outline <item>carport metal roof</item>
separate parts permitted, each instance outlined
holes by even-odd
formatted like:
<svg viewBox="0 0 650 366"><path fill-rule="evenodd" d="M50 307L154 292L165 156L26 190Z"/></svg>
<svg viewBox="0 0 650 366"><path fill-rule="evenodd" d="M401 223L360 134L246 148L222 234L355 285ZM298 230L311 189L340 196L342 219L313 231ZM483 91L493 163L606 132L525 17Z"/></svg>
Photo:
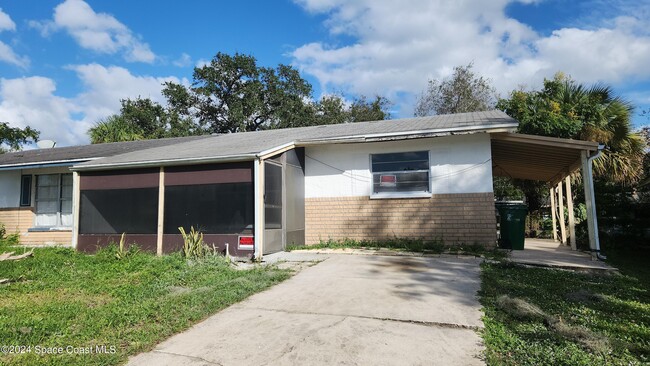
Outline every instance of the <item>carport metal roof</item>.
<svg viewBox="0 0 650 366"><path fill-rule="evenodd" d="M595 142L546 137L513 133L492 133L491 138L492 152L493 174L499 176L531 180L545 181L555 185L568 175L581 167L581 156L583 151L587 152L588 157L594 154L599 150L599 144Z"/></svg>

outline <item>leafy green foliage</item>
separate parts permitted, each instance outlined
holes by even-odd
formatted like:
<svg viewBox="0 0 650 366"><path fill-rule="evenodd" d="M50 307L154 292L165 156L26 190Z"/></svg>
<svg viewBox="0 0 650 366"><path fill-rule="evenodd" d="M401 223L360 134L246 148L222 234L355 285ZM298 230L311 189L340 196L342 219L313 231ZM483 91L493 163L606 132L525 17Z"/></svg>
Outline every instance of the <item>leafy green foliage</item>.
<svg viewBox="0 0 650 366"><path fill-rule="evenodd" d="M422 93L415 107L415 116L424 116L438 114L449 114L484 111L494 108L497 98L496 89L491 85L491 81L481 76L477 76L472 70L473 64L471 63L466 66L456 66L452 76L441 80L432 79L428 81L428 87L426 91Z"/></svg>
<svg viewBox="0 0 650 366"><path fill-rule="evenodd" d="M143 132L138 127L128 123L126 120L117 115L113 115L97 122L88 132L92 144L115 142L130 141L135 141L144 139Z"/></svg>
<svg viewBox="0 0 650 366"><path fill-rule="evenodd" d="M364 96L362 96L353 100L347 112L349 116L348 122L378 121L379 120L389 119L390 116L387 110L391 104L389 100L380 96L375 96L375 98L370 101Z"/></svg>
<svg viewBox="0 0 650 366"><path fill-rule="evenodd" d="M192 225L189 233L186 233L183 227L179 227L179 230L182 236L184 243L182 250L183 257L196 259L200 258L204 258L208 253L209 249L203 240L203 234L195 229Z"/></svg>
<svg viewBox="0 0 650 366"><path fill-rule="evenodd" d="M193 117L211 133L221 133L251 131L280 126L288 127L297 124L306 113L306 106L303 101L311 96L312 89L310 84L301 77L297 70L290 66L280 64L277 68L261 67L257 65L257 61L253 56L236 53L232 56L219 52L209 64L194 69L192 86L188 88L182 85L171 82L167 82L163 91L172 109L180 114Z"/></svg>
<svg viewBox="0 0 650 366"><path fill-rule="evenodd" d="M281 64L274 68L259 66L253 56L236 53L232 55L218 53L209 64L194 69L192 86L187 86L171 82L165 83L162 93L167 100L167 107L143 98L121 100L122 106L120 113L99 122L88 131L93 143L125 141L206 134L242 132L269 129L380 120L389 118L388 108L391 104L386 98L378 96L369 101L364 95L353 99L348 104L343 97L338 95L325 96L318 101L312 101L312 87L293 67Z"/></svg>
<svg viewBox="0 0 650 366"><path fill-rule="evenodd" d="M111 116L96 123L88 132L92 143L102 143L173 137L189 136L204 133L193 122L190 118L180 116L177 112L164 107L159 104L148 99L138 98L134 100L128 99L121 101L121 109L120 114Z"/></svg>
<svg viewBox="0 0 650 366"><path fill-rule="evenodd" d="M482 333L486 348L486 360L488 365L588 365L599 364L618 365L641 364L650 361L650 286L647 277L638 276L639 272L631 271L622 275L594 274L535 268L524 268L505 263L484 263L482 266L480 300L485 312L484 320L485 328ZM636 269L641 270L640 264Z"/></svg>
<svg viewBox="0 0 650 366"><path fill-rule="evenodd" d="M0 223L0 247L7 246L18 245L20 240L20 234L18 233L7 234L6 228L4 224Z"/></svg>
<svg viewBox="0 0 650 366"><path fill-rule="evenodd" d="M127 248L126 245L126 241L125 239L126 233L122 233L121 237L116 250L115 257L116 259L121 260L128 257L136 254L140 251L138 246L136 245L132 245Z"/></svg>
<svg viewBox="0 0 650 366"><path fill-rule="evenodd" d="M162 256L139 252L120 260L115 260L116 246L111 246L91 256L66 248L49 248L35 249L33 258L3 262L0 268L0 277L16 280L10 284L0 285L0 337L4 345L23 345L32 347L32 353L18 354L0 354L0 365L112 365L124 363L130 355L150 350L158 343L172 335L186 329L210 315L257 292L265 289L289 277L289 272L271 267L260 267L250 270L235 270L222 257L211 256L201 261L188 261L178 253ZM82 347L98 345L115 346L116 353L38 355L33 351L36 345L47 347Z"/></svg>
<svg viewBox="0 0 650 366"><path fill-rule="evenodd" d="M543 89L538 91L528 91L519 90L512 92L509 99L500 99L496 106L520 122L519 133L601 142L607 146L601 158L594 161L594 170L597 176L613 181L627 184L637 182L641 175L644 152L644 143L639 134L631 132L631 114L633 108L630 103L615 95L609 86L598 84L588 87L579 84L559 72L552 80L545 79Z"/></svg>
<svg viewBox="0 0 650 366"><path fill-rule="evenodd" d="M35 130L28 126L23 129L15 127L10 127L7 122L0 122L0 153L4 152L3 145L7 145L9 148L9 150L19 150L22 145L27 143L31 141L37 141L39 136L39 131Z"/></svg>

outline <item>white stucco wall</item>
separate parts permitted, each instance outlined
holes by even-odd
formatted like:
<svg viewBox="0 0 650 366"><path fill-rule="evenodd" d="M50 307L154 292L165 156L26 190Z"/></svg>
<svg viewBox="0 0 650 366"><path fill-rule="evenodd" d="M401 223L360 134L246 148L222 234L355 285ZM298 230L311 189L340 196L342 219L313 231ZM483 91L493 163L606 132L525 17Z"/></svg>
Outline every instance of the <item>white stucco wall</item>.
<svg viewBox="0 0 650 366"><path fill-rule="evenodd" d="M451 136L434 138L371 143L337 144L310 147L306 148L305 194L307 198L359 196L369 196L371 191L370 153L381 153L430 150L430 170L432 194L469 193L493 192L490 136L486 133L480 134Z"/></svg>
<svg viewBox="0 0 650 366"><path fill-rule="evenodd" d="M21 171L19 170L10 170L8 171L0 171L0 208L12 208L19 207Z"/></svg>

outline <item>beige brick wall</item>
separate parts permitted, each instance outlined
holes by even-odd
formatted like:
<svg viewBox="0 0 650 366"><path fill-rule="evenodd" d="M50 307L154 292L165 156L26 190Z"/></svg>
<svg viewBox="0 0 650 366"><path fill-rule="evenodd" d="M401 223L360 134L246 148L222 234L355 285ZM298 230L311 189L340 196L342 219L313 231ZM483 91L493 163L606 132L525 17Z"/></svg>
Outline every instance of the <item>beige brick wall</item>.
<svg viewBox="0 0 650 366"><path fill-rule="evenodd" d="M422 238L426 240L441 239L447 244L478 243L492 247L496 242L496 223L493 193L470 193L466 194L446 194L434 195L430 198L396 199L371 199L367 197L307 198L305 203L306 207L306 244L314 244L322 240L348 238L358 240L382 240L398 237Z"/></svg>
<svg viewBox="0 0 650 366"><path fill-rule="evenodd" d="M72 231L57 231L35 232L28 232L28 229L32 227L34 222L34 214L31 207L26 207L22 208L0 208L0 224L4 224L8 235L17 232L21 233L20 244L35 245L58 244L70 245L72 240Z"/></svg>

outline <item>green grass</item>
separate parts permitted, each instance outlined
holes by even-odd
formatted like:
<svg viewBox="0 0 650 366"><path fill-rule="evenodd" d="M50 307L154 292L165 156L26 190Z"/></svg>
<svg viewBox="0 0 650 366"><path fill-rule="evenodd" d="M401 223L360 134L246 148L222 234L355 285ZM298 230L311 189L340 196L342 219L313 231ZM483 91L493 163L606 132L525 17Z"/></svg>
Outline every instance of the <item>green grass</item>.
<svg viewBox="0 0 650 366"><path fill-rule="evenodd" d="M650 362L650 285L647 262L637 254L633 257L620 254L612 255L613 262L627 264L621 270L622 274L594 274L536 268L526 268L504 263L482 263L482 286L479 297L485 312L483 337L486 347L486 360L489 365L617 365L644 364Z"/></svg>
<svg viewBox="0 0 650 366"><path fill-rule="evenodd" d="M9 284L0 285L0 346L31 346L31 353L19 354L0 354L0 365L32 365L36 364L55 365L110 365L124 362L128 356L152 349L159 342L185 329L224 308L289 277L289 271L272 268L259 268L242 271L233 269L222 257L212 257L199 261L189 261L176 254L158 257L152 254L132 252L125 259L117 260L113 246L94 255L87 255L63 248L35 249L34 257L18 261L0 262L0 278L16 280ZM103 345L116 348L114 354L68 354L65 347L93 347ZM62 355L36 355L36 347L64 347ZM0 246L0 253L8 250L8 246Z"/></svg>
<svg viewBox="0 0 650 366"><path fill-rule="evenodd" d="M431 254L439 254L446 253L451 254L481 256L494 259L501 259L507 256L506 252L494 249L487 249L483 245L477 244L446 245L440 240L436 240L426 241L421 239L401 238L394 238L396 239L382 241L356 240L349 239L339 240L330 239L314 245L302 246L288 245L286 251L297 250L328 249L369 249L373 250L386 249Z"/></svg>

